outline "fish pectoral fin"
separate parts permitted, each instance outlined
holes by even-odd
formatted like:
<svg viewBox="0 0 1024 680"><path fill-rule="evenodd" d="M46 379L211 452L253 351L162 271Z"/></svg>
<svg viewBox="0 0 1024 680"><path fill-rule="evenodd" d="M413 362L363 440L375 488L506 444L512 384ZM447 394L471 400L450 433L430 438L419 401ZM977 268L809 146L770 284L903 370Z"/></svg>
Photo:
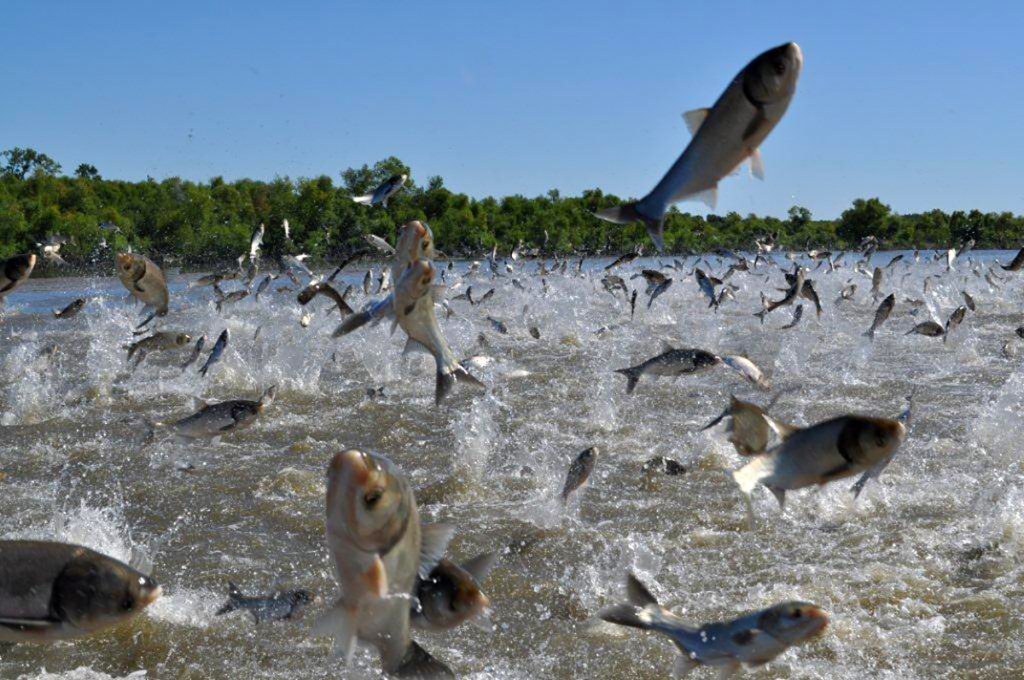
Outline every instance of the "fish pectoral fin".
<svg viewBox="0 0 1024 680"><path fill-rule="evenodd" d="M693 110L687 111L682 114L683 119L691 135L695 135L702 124L710 112L710 108L699 108Z"/></svg>
<svg viewBox="0 0 1024 680"><path fill-rule="evenodd" d="M0 295L7 292L14 288L17 283L17 280L10 280L7 284L0 288Z"/></svg>
<svg viewBox="0 0 1024 680"><path fill-rule="evenodd" d="M397 677L442 679L455 678L454 674L448 666L433 657L415 642L410 640L410 645L399 666L394 670L393 675Z"/></svg>
<svg viewBox="0 0 1024 680"><path fill-rule="evenodd" d="M760 153L759 149L754 149L749 158L751 174L756 178L763 181L765 178L765 169L763 159Z"/></svg>
<svg viewBox="0 0 1024 680"><path fill-rule="evenodd" d="M401 355L406 356L413 353L423 353L432 356L432 352L422 343L409 337Z"/></svg>
<svg viewBox="0 0 1024 680"><path fill-rule="evenodd" d="M0 618L0 627L14 628L24 630L31 630L40 632L54 628L60 625L58 621L51 619L11 618Z"/></svg>
<svg viewBox="0 0 1024 680"><path fill-rule="evenodd" d="M785 503L785 498L786 490L781 488L773 487L767 487L770 489L780 505L780 509L784 509Z"/></svg>
<svg viewBox="0 0 1024 680"><path fill-rule="evenodd" d="M771 124L766 115L764 108L759 106L754 117L743 133L742 139L745 141L757 135L767 127L770 127Z"/></svg>
<svg viewBox="0 0 1024 680"><path fill-rule="evenodd" d="M344 658L346 665L350 664L356 647L357 625L355 612L346 608L340 602L323 614L310 630L310 636L315 637L328 636L333 637L333 641L331 653L336 658Z"/></svg>
<svg viewBox="0 0 1024 680"><path fill-rule="evenodd" d="M419 576L425 580L443 556L451 539L455 532L455 526L450 524L436 523L432 524L423 524L421 528L421 542Z"/></svg>
<svg viewBox="0 0 1024 680"><path fill-rule="evenodd" d="M699 667L700 663L691 658L688 654L684 652L677 656L673 668L673 677L677 680L687 675L691 672Z"/></svg>

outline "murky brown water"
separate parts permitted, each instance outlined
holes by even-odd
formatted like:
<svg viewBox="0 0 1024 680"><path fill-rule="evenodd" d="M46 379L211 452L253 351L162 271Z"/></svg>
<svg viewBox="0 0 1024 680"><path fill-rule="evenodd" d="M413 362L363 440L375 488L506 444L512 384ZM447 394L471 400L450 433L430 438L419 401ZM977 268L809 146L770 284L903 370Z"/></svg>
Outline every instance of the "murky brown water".
<svg viewBox="0 0 1024 680"><path fill-rule="evenodd" d="M1005 359L1001 347L1021 322L1022 286L1015 276L1003 289L992 288L963 261L952 275L931 260L895 267L882 288L897 291L897 309L872 344L862 337L874 313L869 280L849 268L813 272L825 310L819 321L809 306L795 330L778 331L792 316L788 307L757 324L758 291L783 285L778 268L733 276L738 301L709 311L687 267L648 311L642 294L632 323L626 303L601 289L599 276L548 276L545 296L538 276L517 274L529 291L516 290L508 279L473 281L478 294L493 285L497 294L482 307L453 302L458 315L441 323L457 355L491 355L494 364L476 371L492 388L484 395L460 388L441 409L433 406L433 362L424 356L400 357L404 336L383 325L336 342L322 300L310 328L301 329L294 294L272 294L215 312L209 289L178 290L163 326L215 337L226 326L233 336L223 361L206 380L177 368L188 353L151 358L131 375L122 349L137 318L115 279L33 280L10 297L0 334L0 537L47 537L85 544L123 559L140 550L150 557L167 595L134 622L95 638L55 646L0 648L0 677L102 679L145 671L150 678L270 678L377 677L376 654L360 651L354 670L328 659L329 640L307 638L308 621L256 627L243 614L215 617L229 579L256 593L279 584L308 587L331 599L336 589L323 536L324 469L332 453L346 446L386 453L409 474L426 518L459 525L450 553L457 559L496 549L501 560L485 585L495 607L493 634L467 626L451 634L416 634L421 644L462 676L480 678L668 678L675 651L665 639L593 622L596 610L622 598L624 573L635 571L668 606L697 624L789 599L811 600L829 610L834 621L822 639L792 650L753 678L1016 678L1024 675L1024 509L1022 359ZM730 393L768 402L734 374L720 369L674 381L644 379L632 398L613 370L658 354L663 340L722 353L746 353L781 387L794 387L773 413L802 425L850 411L895 416L916 387L916 413L911 435L886 473L853 504L846 483L792 495L783 514L767 492L754 496L760 525L749 532L741 499L727 472L741 464L720 430L697 431L723 408ZM140 445L141 419L187 415L193 398L254 398L272 382L280 387L279 397L254 428L212 443ZM944 322L966 287L980 305L948 342L903 334L929 312L911 316L905 297L925 298ZM602 447L595 475L565 510L556 499L571 459L590 444ZM640 467L654 455L674 457L689 468L682 477L649 476ZM75 320L55 320L48 311L84 294L97 296ZM860 284L856 302L835 306L839 288L851 277ZM504 319L512 334L495 335L485 315ZM527 335L523 306L542 334L539 341ZM921 293L924 275L940 276L927 296ZM39 354L54 342L61 348L52 359ZM370 399L365 390L383 385L385 396ZM491 347L476 345L482 331Z"/></svg>

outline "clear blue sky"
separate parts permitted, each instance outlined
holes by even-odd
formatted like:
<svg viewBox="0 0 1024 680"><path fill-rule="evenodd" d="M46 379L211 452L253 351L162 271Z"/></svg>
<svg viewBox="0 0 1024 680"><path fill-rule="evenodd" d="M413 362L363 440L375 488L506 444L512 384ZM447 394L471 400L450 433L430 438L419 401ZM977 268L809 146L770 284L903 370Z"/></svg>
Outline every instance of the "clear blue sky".
<svg viewBox="0 0 1024 680"><path fill-rule="evenodd" d="M69 173L81 162L94 163L105 177L131 179L177 175L193 179L319 175L397 155L410 165L417 181L439 173L451 189L475 195L540 194L555 186L566 195L595 186L623 196L646 194L689 140L680 113L711 103L746 61L767 48L792 39L801 45L806 62L791 110L762 147L768 180L730 177L721 185L718 210L781 215L793 204L808 206L817 217L834 217L856 197L877 195L903 213L933 208L1024 211L1024 3L860 2L428 2L287 3L133 2L6 3L1 16L0 147L31 146L54 156ZM679 206L696 213L699 203Z"/></svg>

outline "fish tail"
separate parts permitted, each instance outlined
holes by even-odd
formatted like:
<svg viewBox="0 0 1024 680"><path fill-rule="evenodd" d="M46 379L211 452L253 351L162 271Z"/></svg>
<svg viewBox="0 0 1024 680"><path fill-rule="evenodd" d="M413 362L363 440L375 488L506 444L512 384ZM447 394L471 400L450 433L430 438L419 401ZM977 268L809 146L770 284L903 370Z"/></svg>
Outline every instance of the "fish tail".
<svg viewBox="0 0 1024 680"><path fill-rule="evenodd" d="M159 314L156 310L145 319L136 326L135 330L139 330L145 326L150 322Z"/></svg>
<svg viewBox="0 0 1024 680"><path fill-rule="evenodd" d="M875 332L875 328L873 327L867 331L862 335L869 337L869 339L873 342Z"/></svg>
<svg viewBox="0 0 1024 680"><path fill-rule="evenodd" d="M233 582L228 582L228 601L214 614L218 616L237 610L239 607L239 601L243 595L237 586Z"/></svg>
<svg viewBox="0 0 1024 680"><path fill-rule="evenodd" d="M626 390L628 395L632 394L637 385L641 375L640 370L636 367L632 367L630 368L616 369L615 372L624 375L627 379L627 383Z"/></svg>
<svg viewBox="0 0 1024 680"><path fill-rule="evenodd" d="M773 465L772 460L762 455L755 458L741 468L732 473L734 479L742 492L749 496L757 485L772 474L773 470Z"/></svg>
<svg viewBox="0 0 1024 680"><path fill-rule="evenodd" d="M455 675L449 667L431 655L414 641L410 641L410 645L399 665L394 669L392 674L396 677L419 678L450 678L454 679Z"/></svg>
<svg viewBox="0 0 1024 680"><path fill-rule="evenodd" d="M664 216L657 219L646 216L637 209L638 203L634 202L617 206L596 212L594 215L599 218L617 224L626 224L637 221L642 222L659 252L664 250L663 228L664 224Z"/></svg>
<svg viewBox="0 0 1024 680"><path fill-rule="evenodd" d="M331 336L337 338L348 334L356 330L372 320L372 315L367 311L362 311L346 318L336 329Z"/></svg>
<svg viewBox="0 0 1024 680"><path fill-rule="evenodd" d="M438 357L435 396L435 405L439 404L451 391L457 382L470 384L482 388L486 388L485 384L473 376L457 362L453 361L446 364Z"/></svg>
<svg viewBox="0 0 1024 680"><path fill-rule="evenodd" d="M645 609L635 605L629 604L620 604L604 608L598 614L599 618L607 622L629 627L648 630L652 627L650 617L648 613Z"/></svg>
<svg viewBox="0 0 1024 680"><path fill-rule="evenodd" d="M350 664L356 647L357 625L354 613L338 602L321 617L313 626L310 633L313 637L326 636L333 637L332 656L345 658L345 664Z"/></svg>
<svg viewBox="0 0 1024 680"><path fill-rule="evenodd" d="M360 196L352 197L352 200L356 203L367 205L371 203L373 198L373 194L368 194Z"/></svg>

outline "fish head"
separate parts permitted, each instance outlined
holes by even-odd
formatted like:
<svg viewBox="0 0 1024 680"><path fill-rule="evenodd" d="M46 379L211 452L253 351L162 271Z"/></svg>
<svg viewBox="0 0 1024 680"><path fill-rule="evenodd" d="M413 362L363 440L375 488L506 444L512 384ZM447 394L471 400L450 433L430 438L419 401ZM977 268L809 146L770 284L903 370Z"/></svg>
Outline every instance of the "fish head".
<svg viewBox="0 0 1024 680"><path fill-rule="evenodd" d="M9 280L18 281L25 279L29 276L37 261L37 256L33 253L27 254L17 255L10 258L4 263L3 269L3 273Z"/></svg>
<svg viewBox="0 0 1024 680"><path fill-rule="evenodd" d="M264 391L258 403L257 409L261 412L274 401L277 395L277 385L272 385Z"/></svg>
<svg viewBox="0 0 1024 680"><path fill-rule="evenodd" d="M394 465L384 457L352 449L335 454L328 469L327 524L329 533L343 536L364 552L386 553L401 540L414 513L414 501L408 484Z"/></svg>
<svg viewBox="0 0 1024 680"><path fill-rule="evenodd" d="M427 224L418 220L413 220L403 226L399 235L396 247L399 256L409 262L421 259L433 259L435 255L433 233Z"/></svg>
<svg viewBox="0 0 1024 680"><path fill-rule="evenodd" d="M290 599L293 605L305 605L313 603L317 598L313 592L306 590L296 590L291 593Z"/></svg>
<svg viewBox="0 0 1024 680"><path fill-rule="evenodd" d="M417 593L426 616L433 623L448 628L454 627L474 617L487 614L491 605L489 598L485 595L472 575L459 566L443 558L431 572L427 579L421 583Z"/></svg>
<svg viewBox="0 0 1024 680"><path fill-rule="evenodd" d="M768 105L789 99L794 93L802 67L802 52L797 44L792 42L770 49L757 57L743 70L743 89L751 103L758 105Z"/></svg>
<svg viewBox="0 0 1024 680"><path fill-rule="evenodd" d="M717 365L722 361L718 356L704 351L699 351L695 354L694 361L694 366L698 369L712 367Z"/></svg>
<svg viewBox="0 0 1024 680"><path fill-rule="evenodd" d="M175 345L180 347L186 345L191 342L191 335L184 333L180 333L175 336Z"/></svg>
<svg viewBox="0 0 1024 680"><path fill-rule="evenodd" d="M813 637L819 634L828 626L829 620L827 613L815 605L805 602L793 601L776 605L764 611L760 618L760 628L775 638L787 644L795 644Z"/></svg>
<svg viewBox="0 0 1024 680"><path fill-rule="evenodd" d="M900 421L882 418L852 417L846 422L840 435L840 449L860 464L872 465L890 456L902 442L906 435L906 428Z"/></svg>
<svg viewBox="0 0 1024 680"><path fill-rule="evenodd" d="M154 579L116 560L85 549L78 549L54 583L52 606L61 617L77 628L90 631L101 629L132 617L160 597L163 591Z"/></svg>
<svg viewBox="0 0 1024 680"><path fill-rule="evenodd" d="M142 259L131 253L118 253L116 256L116 264L118 272L121 278L130 280L140 278L145 270L145 263Z"/></svg>

